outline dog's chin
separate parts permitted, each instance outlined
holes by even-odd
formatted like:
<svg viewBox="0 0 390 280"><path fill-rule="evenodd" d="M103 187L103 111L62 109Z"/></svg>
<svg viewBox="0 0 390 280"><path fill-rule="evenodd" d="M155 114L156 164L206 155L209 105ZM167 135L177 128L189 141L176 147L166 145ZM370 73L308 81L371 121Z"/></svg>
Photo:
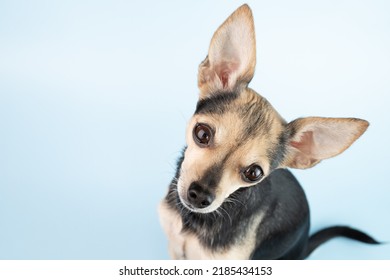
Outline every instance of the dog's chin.
<svg viewBox="0 0 390 280"><path fill-rule="evenodd" d="M179 195L180 200L183 206L190 211L196 213L204 214L211 213L215 211L219 208L220 205L215 204L217 203L212 203L212 204L204 208L197 208L195 207L190 203L184 199Z"/></svg>

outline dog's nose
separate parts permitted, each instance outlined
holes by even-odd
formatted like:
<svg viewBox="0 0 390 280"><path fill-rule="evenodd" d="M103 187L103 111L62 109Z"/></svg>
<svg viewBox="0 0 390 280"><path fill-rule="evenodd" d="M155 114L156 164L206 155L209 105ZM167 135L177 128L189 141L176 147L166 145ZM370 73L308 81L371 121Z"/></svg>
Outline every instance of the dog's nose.
<svg viewBox="0 0 390 280"><path fill-rule="evenodd" d="M209 206L214 201L215 197L215 195L211 193L204 188L202 186L195 182L193 182L190 186L187 194L188 200L194 207L199 208L205 208Z"/></svg>

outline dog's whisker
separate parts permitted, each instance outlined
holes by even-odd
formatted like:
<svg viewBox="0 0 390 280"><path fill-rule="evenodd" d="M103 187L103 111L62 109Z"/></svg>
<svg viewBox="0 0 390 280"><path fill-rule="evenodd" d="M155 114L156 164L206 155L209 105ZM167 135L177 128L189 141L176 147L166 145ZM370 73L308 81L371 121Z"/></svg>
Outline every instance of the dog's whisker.
<svg viewBox="0 0 390 280"><path fill-rule="evenodd" d="M230 221L231 226L233 223L232 219L229 213L228 214L228 210L227 212L223 207L218 208L222 210L226 213L226 214Z"/></svg>
<svg viewBox="0 0 390 280"><path fill-rule="evenodd" d="M234 205L240 204L242 206L246 209L247 207L248 206L241 201L242 200L237 199L232 196L231 196L226 200L232 203Z"/></svg>

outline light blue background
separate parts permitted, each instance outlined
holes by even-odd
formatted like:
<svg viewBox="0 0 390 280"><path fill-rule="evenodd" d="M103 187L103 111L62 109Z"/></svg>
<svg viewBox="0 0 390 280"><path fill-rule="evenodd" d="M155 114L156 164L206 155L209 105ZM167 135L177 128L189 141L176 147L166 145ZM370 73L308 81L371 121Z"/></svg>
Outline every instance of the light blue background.
<svg viewBox="0 0 390 280"><path fill-rule="evenodd" d="M212 33L243 1L2 1L0 5L0 259L168 259L166 240L158 221L157 204L164 195L175 168L175 162L184 144L185 125L194 110L197 97L196 77L198 64L205 58ZM383 241L390 241L389 133L390 57L390 1L299 1L248 1L254 13L257 36L258 66L251 87L262 93L287 120L307 116L357 117L369 120L371 125L363 137L341 156L322 163L311 170L294 171L306 190L312 210L312 231L335 224L348 224L364 230ZM311 259L390 259L390 245L370 246L340 238L328 243L313 253Z"/></svg>

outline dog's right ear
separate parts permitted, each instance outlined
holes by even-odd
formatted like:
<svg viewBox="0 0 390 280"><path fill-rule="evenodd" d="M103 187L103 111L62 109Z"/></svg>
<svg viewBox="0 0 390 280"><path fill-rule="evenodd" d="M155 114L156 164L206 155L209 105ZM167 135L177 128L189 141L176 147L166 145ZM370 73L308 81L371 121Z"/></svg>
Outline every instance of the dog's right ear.
<svg viewBox="0 0 390 280"><path fill-rule="evenodd" d="M218 29L214 34L211 41L207 58L199 65L198 84L200 91L200 99L208 97L214 93L219 92L239 90L242 87L246 87L253 77L256 62L255 37L254 24L251 9L245 4L237 9Z"/></svg>

